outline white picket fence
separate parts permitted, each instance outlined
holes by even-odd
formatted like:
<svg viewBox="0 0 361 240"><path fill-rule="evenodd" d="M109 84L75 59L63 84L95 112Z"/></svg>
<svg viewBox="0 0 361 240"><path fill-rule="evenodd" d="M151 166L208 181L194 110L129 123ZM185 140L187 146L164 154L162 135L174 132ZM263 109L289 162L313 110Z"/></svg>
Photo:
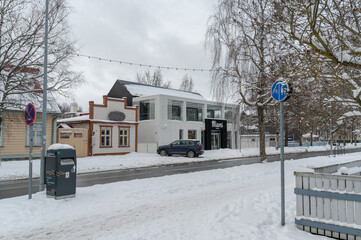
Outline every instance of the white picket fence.
<svg viewBox="0 0 361 240"><path fill-rule="evenodd" d="M326 174L324 169L318 168L313 172L295 172L296 182L295 195L296 193L296 211L297 215L295 222L299 229L316 234L323 235L339 239L344 239L361 240L361 176L338 175L334 175L330 172ZM339 167L352 165L342 164ZM352 163L355 165L361 165L361 160L358 164ZM329 168L334 172L336 168Z"/></svg>

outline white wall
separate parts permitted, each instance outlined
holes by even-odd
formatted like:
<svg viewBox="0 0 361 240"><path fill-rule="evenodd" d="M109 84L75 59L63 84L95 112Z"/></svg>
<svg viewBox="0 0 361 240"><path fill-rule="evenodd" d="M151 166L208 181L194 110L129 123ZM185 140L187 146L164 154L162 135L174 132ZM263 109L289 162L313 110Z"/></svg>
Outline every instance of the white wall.
<svg viewBox="0 0 361 240"><path fill-rule="evenodd" d="M128 127L130 125L107 124L105 123L95 123L97 124L93 124L93 130L94 134L92 138L93 152L93 154L100 154L130 152L135 152L136 138L136 136L135 125L130 126L129 141L128 139L130 147L119 147L119 130L118 126L126 126ZM101 148L100 145L100 126L113 126L112 129L112 148Z"/></svg>
<svg viewBox="0 0 361 240"><path fill-rule="evenodd" d="M161 145L168 144L173 141L179 139L179 130L183 128L183 138L188 139L188 130L196 130L196 139L201 141L201 131L206 129L204 122L190 121L186 121L186 102L200 103L204 104L203 117L206 117L206 104L214 105L216 103L213 102L191 99L162 95L151 96L134 98L133 101L139 101L151 99L155 100L155 120L145 120L139 122L138 143L139 152L145 152L145 147L148 147L148 151L151 142L155 148ZM183 100L183 120L168 120L168 100ZM232 148L239 148L240 139L239 138L239 134L237 134L237 142L238 146L235 146L235 132L238 132L239 125L237 125L227 123L227 131L232 131L231 144ZM222 112L222 116L224 117L224 112ZM139 148L139 144L143 146Z"/></svg>

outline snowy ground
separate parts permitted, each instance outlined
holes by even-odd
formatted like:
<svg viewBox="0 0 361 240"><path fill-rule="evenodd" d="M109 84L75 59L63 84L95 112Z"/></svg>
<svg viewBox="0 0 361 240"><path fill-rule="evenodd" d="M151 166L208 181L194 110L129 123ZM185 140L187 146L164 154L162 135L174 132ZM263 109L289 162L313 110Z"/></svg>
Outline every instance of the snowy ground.
<svg viewBox="0 0 361 240"><path fill-rule="evenodd" d="M247 149L242 149L242 151L234 149L224 149L205 151L205 154L197 158L177 157L162 157L156 154L136 153L132 153L125 155L119 155L90 157L78 158L77 171L79 173L93 172L110 170L143 167L169 164L182 163L201 161L206 161L215 159L234 158L238 157L257 156L259 155L259 148L249 148ZM19 179L26 179L29 175L29 160L24 161L2 161L0 168L0 181ZM329 150L329 146L316 146L312 147L293 147L285 148L285 153L312 151L322 151ZM40 160L38 159L33 160L33 177L40 177ZM279 150L276 150L273 146L266 149L267 154L279 154ZM350 148L361 147L360 143L359 146L347 145L346 148Z"/></svg>
<svg viewBox="0 0 361 240"><path fill-rule="evenodd" d="M28 200L26 196L0 200L0 239L157 239L203 239L207 240L212 239L253 239L257 240L274 239L280 240L329 239L324 237L312 235L299 230L294 226L295 211L294 178L293 174L294 170L300 167L314 167L361 159L360 153L353 153L334 157L319 157L286 161L285 166L286 208L286 227L280 227L280 163L276 162L260 164L255 164L223 169L114 183L81 188L77 188L76 197L71 199L56 200L46 197L44 192L34 194L33 199Z"/></svg>

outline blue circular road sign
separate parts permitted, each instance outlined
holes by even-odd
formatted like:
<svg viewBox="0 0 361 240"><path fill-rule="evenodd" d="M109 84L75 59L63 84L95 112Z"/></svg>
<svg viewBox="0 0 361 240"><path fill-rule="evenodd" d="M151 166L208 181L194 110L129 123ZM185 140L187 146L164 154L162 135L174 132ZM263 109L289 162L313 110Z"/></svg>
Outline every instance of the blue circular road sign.
<svg viewBox="0 0 361 240"><path fill-rule="evenodd" d="M282 80L278 80L272 85L271 92L272 97L277 101L282 101L286 99L287 97L288 92L289 88L288 84L286 83Z"/></svg>
<svg viewBox="0 0 361 240"><path fill-rule="evenodd" d="M26 107L24 116L25 122L28 125L30 125L34 123L36 117L36 113L35 108L33 105L34 104L29 103Z"/></svg>

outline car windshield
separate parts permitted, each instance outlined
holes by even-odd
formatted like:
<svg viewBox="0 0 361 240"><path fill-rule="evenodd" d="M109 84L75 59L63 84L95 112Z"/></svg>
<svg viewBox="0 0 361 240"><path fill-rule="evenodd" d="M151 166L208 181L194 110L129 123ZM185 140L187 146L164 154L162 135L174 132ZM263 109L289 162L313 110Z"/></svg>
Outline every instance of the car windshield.
<svg viewBox="0 0 361 240"><path fill-rule="evenodd" d="M180 141L177 140L177 141L172 142L171 145L180 145Z"/></svg>

